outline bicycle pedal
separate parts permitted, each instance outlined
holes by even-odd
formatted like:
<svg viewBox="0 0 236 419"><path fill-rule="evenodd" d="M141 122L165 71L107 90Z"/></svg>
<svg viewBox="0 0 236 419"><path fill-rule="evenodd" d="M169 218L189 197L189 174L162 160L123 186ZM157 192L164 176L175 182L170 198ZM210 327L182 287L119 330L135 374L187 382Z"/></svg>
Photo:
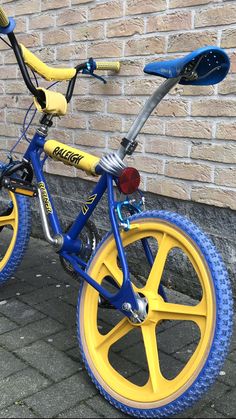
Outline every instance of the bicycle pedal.
<svg viewBox="0 0 236 419"><path fill-rule="evenodd" d="M35 197L39 194L38 193L36 186L26 181L19 179L13 179L9 177L4 177L2 181L2 187L15 193L30 197Z"/></svg>

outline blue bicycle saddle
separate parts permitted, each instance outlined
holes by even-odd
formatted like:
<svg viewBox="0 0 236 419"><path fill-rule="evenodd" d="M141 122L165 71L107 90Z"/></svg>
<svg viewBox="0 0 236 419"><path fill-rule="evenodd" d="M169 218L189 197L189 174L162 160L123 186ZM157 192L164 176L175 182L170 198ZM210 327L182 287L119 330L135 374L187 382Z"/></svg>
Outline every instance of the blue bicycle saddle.
<svg viewBox="0 0 236 419"><path fill-rule="evenodd" d="M153 62L145 66L144 71L145 73L155 75L166 78L175 78L183 75L179 82L180 84L203 85L210 85L217 84L225 78L230 68L230 61L228 55L220 48L212 46L201 48L196 50L182 58L161 62Z"/></svg>

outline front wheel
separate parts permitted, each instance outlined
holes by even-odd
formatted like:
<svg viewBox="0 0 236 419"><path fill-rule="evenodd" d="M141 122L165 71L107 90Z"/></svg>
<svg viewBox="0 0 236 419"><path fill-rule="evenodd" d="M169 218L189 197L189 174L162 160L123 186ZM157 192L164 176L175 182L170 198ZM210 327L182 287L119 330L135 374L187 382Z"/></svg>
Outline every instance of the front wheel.
<svg viewBox="0 0 236 419"><path fill-rule="evenodd" d="M134 323L117 311L106 310L99 306L99 294L86 283L82 283L78 302L77 315L78 338L83 359L88 372L99 391L110 403L127 414L139 417L167 417L181 412L197 401L214 381L219 373L228 350L232 329L232 296L229 278L222 261L211 241L190 221L176 214L163 211L150 211L131 217L131 230L120 233L129 263L133 287L143 304L145 311L142 323ZM122 274L114 238L110 232L103 240L89 262L88 273L99 283L109 287L111 276L119 287L122 283ZM154 262L145 266L142 249L148 247ZM167 301L159 294L160 284L164 280L167 285ZM184 293L180 291L184 285Z"/></svg>

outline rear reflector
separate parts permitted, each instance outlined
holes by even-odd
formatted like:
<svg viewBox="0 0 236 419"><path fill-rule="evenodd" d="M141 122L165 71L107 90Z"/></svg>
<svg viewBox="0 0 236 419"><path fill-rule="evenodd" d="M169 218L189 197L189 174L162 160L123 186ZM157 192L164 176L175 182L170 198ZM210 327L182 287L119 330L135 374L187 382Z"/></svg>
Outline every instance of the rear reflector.
<svg viewBox="0 0 236 419"><path fill-rule="evenodd" d="M138 188L140 184L140 175L137 169L130 167L126 167L122 172L119 178L118 179L118 186L121 192L125 194L131 194L135 192Z"/></svg>

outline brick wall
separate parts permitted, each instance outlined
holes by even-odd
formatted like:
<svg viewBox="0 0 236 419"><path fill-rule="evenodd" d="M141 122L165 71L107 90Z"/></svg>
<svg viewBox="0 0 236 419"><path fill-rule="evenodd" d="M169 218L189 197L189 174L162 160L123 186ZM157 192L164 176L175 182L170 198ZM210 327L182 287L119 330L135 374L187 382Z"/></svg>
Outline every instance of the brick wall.
<svg viewBox="0 0 236 419"><path fill-rule="evenodd" d="M98 81L82 77L78 81L75 94L67 116L59 120L50 137L79 147L98 155L116 148L148 96L161 81L158 77L143 75L144 64L154 60L174 58L200 47L211 44L225 48L231 57L231 72L225 81L217 86L203 87L177 86L155 111L145 126L139 138L140 144L131 162L142 171L143 189L165 196L236 209L236 101L234 96L236 89L236 1L208 0L114 0L107 1L72 0L5 0L1 1L9 15L16 16L18 39L48 63L66 66L72 66L91 56L102 59L121 59L122 69L118 76L110 75L107 86ZM14 137L19 134L25 111L31 101L17 68L12 52L1 41L0 46L0 140L2 149L9 149L13 143ZM46 168L49 173L86 177L82 173L60 163L50 162ZM22 142L17 151L21 153L26 146ZM66 91L63 83L59 91Z"/></svg>

